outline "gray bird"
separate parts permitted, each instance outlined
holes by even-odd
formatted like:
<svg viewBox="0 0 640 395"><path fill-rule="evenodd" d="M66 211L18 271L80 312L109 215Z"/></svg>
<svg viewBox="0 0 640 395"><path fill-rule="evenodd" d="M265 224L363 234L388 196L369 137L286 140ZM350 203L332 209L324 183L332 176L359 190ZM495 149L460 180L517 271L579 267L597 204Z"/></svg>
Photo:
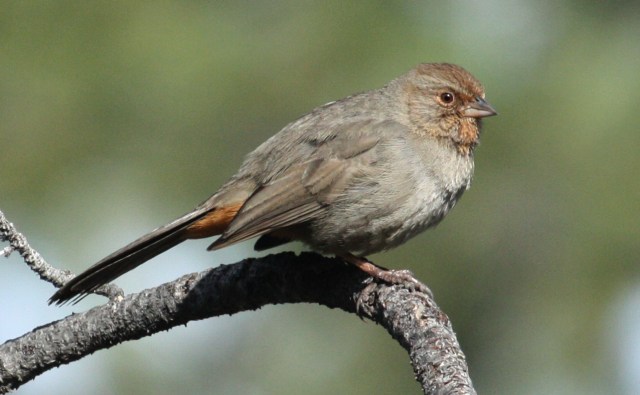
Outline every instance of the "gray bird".
<svg viewBox="0 0 640 395"><path fill-rule="evenodd" d="M320 253L334 254L376 278L393 283L415 281L407 271L386 270L361 257L397 246L442 220L470 184L473 172L473 153L479 139L481 118L497 114L486 101L482 84L465 70L453 64L437 63L420 65L378 89L354 95L319 107L286 126L248 155L239 170L213 195L189 213L143 236L101 260L68 282L53 295L49 302L61 304L73 299L77 300L159 254L186 240L221 235L208 249L213 250L259 236L254 249L263 250L296 240L301 241Z"/></svg>

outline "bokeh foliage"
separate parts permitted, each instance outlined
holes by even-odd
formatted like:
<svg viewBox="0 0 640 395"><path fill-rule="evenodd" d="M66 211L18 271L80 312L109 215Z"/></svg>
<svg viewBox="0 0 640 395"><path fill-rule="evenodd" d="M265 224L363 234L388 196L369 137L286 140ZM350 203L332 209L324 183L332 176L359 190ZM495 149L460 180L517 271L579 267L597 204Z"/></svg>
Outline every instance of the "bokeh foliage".
<svg viewBox="0 0 640 395"><path fill-rule="evenodd" d="M455 325L479 393L637 393L625 374L640 357L630 346L623 311L638 316L640 301L624 299L639 287L640 203L638 109L640 105L640 7L637 2L563 2L313 2L309 1L239 2L4 1L0 15L0 207L50 262L78 271L138 235L185 212L212 193L237 167L246 153L290 121L322 103L378 86L423 61L448 61L463 65L485 83L488 98L501 115L486 120L482 144L477 151L475 184L441 226L393 251L373 257L379 264L409 268L428 283ZM19 393L236 393L321 394L418 393L405 353L380 329L337 311L306 305L270 307L258 312L204 322L102 352L38 378ZM3 341L72 311L46 306L52 287L39 281L15 258L0 263L0 311ZM135 291L220 262L232 262L251 253L248 245L220 254L204 254L205 244L192 243L122 279L128 291Z"/></svg>

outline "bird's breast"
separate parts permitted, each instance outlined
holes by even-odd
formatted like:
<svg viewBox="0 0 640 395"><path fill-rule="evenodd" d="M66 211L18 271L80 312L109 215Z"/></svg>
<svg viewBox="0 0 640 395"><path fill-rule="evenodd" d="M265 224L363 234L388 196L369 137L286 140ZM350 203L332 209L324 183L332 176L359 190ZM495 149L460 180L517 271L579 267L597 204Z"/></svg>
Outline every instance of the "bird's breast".
<svg viewBox="0 0 640 395"><path fill-rule="evenodd" d="M420 160L414 156L403 166L396 166L386 172L379 172L377 179L355 185L348 189L343 197L335 201L325 215L312 223L310 237L306 242L317 250L337 254L347 252L359 255L368 255L398 246L425 230L439 223L452 208L470 183L473 166L472 162L457 155L460 159L445 155L438 163Z"/></svg>

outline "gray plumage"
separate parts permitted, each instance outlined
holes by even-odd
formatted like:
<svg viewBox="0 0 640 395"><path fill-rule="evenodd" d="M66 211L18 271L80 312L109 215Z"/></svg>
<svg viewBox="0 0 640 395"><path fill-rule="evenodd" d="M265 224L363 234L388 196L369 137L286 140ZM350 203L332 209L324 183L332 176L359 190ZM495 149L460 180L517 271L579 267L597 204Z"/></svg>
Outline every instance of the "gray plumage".
<svg viewBox="0 0 640 395"><path fill-rule="evenodd" d="M478 141L480 130L480 118L496 114L485 100L482 86L473 76L458 66L447 64L422 64L383 87L323 105L286 126L248 155L237 173L212 196L190 213L142 237L100 261L63 286L49 301L59 303L82 297L160 253L187 239L223 234L208 249L215 249L258 236L257 249L269 248L293 240L302 241L316 251L335 254L372 275L394 280L393 274L366 263L354 255L366 255L394 247L441 221L471 183L473 169L473 151Z"/></svg>

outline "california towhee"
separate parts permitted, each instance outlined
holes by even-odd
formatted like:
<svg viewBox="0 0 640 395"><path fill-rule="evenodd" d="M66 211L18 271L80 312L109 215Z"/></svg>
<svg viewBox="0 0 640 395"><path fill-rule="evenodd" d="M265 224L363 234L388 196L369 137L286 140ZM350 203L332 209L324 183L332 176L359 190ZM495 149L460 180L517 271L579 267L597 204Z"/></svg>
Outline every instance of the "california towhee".
<svg viewBox="0 0 640 395"><path fill-rule="evenodd" d="M248 155L237 173L212 196L191 212L145 235L103 259L68 282L51 297L50 302L60 304L73 299L77 300L155 256L186 240L222 235L207 248L212 251L256 236L255 250L262 250L297 240L322 253L334 254L376 278L393 283L414 280L408 271L385 270L360 257L397 246L440 221L470 185L473 171L473 152L480 134L480 118L495 115L495 110L485 101L483 87L472 75L459 66L444 64L422 64L379 89L351 96L319 107L286 126Z"/></svg>

